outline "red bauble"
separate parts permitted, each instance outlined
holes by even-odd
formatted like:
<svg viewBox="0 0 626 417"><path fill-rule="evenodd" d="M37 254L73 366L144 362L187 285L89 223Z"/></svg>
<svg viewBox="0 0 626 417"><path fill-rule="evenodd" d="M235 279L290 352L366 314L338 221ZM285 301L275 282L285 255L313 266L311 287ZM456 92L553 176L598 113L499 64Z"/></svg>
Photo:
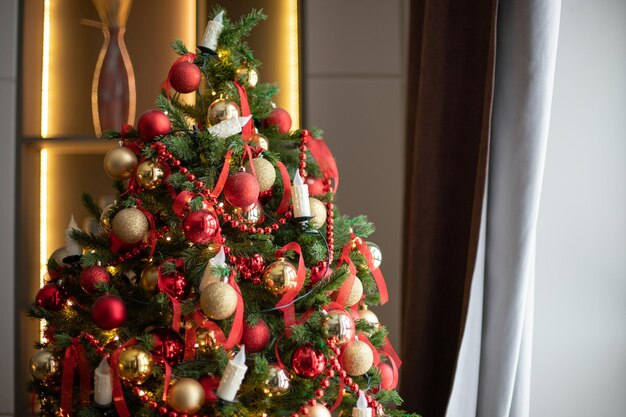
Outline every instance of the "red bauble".
<svg viewBox="0 0 626 417"><path fill-rule="evenodd" d="M378 367L381 375L380 384L381 388L387 390L395 389L397 385L397 381L394 381L394 374L392 366L387 363L381 363Z"/></svg>
<svg viewBox="0 0 626 417"><path fill-rule="evenodd" d="M219 398L214 394L219 385L221 378L213 376L207 375L203 375L205 376L200 377L198 381L202 386L204 390L205 394L205 403L213 404L217 402Z"/></svg>
<svg viewBox="0 0 626 417"><path fill-rule="evenodd" d="M260 189L257 179L251 174L246 172L240 171L229 176L224 187L224 195L228 202L234 206L243 208L252 205L258 200Z"/></svg>
<svg viewBox="0 0 626 417"><path fill-rule="evenodd" d="M200 211L192 212L186 215L183 221L183 231L188 240L195 244L209 244L215 237L219 229L218 219L213 211L201 210Z"/></svg>
<svg viewBox="0 0 626 417"><path fill-rule="evenodd" d="M184 342L179 333L170 328L157 328L150 331L154 339L154 343L151 352L153 355L155 362L160 363L167 362L169 365L174 366L182 360L184 355Z"/></svg>
<svg viewBox="0 0 626 417"><path fill-rule="evenodd" d="M170 77L170 83L173 89L180 93L190 93L197 90L201 81L201 71L197 66L190 62L181 62L173 66Z"/></svg>
<svg viewBox="0 0 626 417"><path fill-rule="evenodd" d="M36 296L36 304L40 307L50 310L56 311L62 309L67 301L67 297L64 291L60 287L55 284L47 284L42 287L38 292Z"/></svg>
<svg viewBox="0 0 626 417"><path fill-rule="evenodd" d="M254 326L250 326L246 323L244 327L242 342L245 346L247 352L255 353L264 350L270 341L271 335L270 329L264 320L259 320Z"/></svg>
<svg viewBox="0 0 626 417"><path fill-rule="evenodd" d="M110 281L110 276L108 272L104 267L100 266L91 266L93 267L88 267L82 270L80 276L80 284L84 291L90 294L94 294L98 292L98 284L101 283L108 284Z"/></svg>
<svg viewBox="0 0 626 417"><path fill-rule="evenodd" d="M325 194L324 190L324 186L323 179L319 178L315 178L309 177L305 180L308 186L309 194L312 196L316 196L323 195Z"/></svg>
<svg viewBox="0 0 626 417"><path fill-rule="evenodd" d="M291 362L292 368L297 375L304 378L314 378L320 375L326 369L326 359L322 352L316 352L310 345L303 345L305 346L300 346L294 351Z"/></svg>
<svg viewBox="0 0 626 417"><path fill-rule="evenodd" d="M120 327L125 321L127 317L127 310L126 305L120 297L112 295L104 295L96 300L92 307L92 319L97 325L103 329L108 330L114 329Z"/></svg>
<svg viewBox="0 0 626 417"><path fill-rule="evenodd" d="M177 271L166 275L162 275L160 279L163 288L163 292L169 295L176 300L180 302L186 299L188 295L190 290L190 286L188 281L185 276Z"/></svg>
<svg viewBox="0 0 626 417"><path fill-rule="evenodd" d="M273 109L273 110L269 117L263 121L263 124L267 126L269 125L276 126L281 134L285 134L289 132L291 128L292 122L291 118L289 114L285 109L277 107Z"/></svg>
<svg viewBox="0 0 626 417"><path fill-rule="evenodd" d="M150 140L157 136L167 135L171 130L171 123L167 115L166 115L160 110L153 109L145 112L140 116L137 125L137 131L142 138L146 140Z"/></svg>

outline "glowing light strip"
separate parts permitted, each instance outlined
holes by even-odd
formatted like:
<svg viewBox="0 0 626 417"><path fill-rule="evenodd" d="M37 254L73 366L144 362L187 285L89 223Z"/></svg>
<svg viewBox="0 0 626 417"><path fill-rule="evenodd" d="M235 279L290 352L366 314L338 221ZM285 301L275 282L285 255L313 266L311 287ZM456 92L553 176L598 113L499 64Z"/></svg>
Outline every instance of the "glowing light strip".
<svg viewBox="0 0 626 417"><path fill-rule="evenodd" d="M40 226L39 234L40 236L40 246L39 250L40 254L40 266L39 277L40 287L44 286L44 278L47 271L47 257L48 253L47 242L47 224L48 188L48 150L44 148L40 152ZM44 341L45 320L40 320L40 340Z"/></svg>
<svg viewBox="0 0 626 417"><path fill-rule="evenodd" d="M299 104L300 99L299 94L299 43L298 20L298 0L288 0L289 8L289 52L290 94L290 108L289 112L292 118L293 128L299 128L300 123Z"/></svg>
<svg viewBox="0 0 626 417"><path fill-rule="evenodd" d="M49 120L49 82L50 60L50 26L51 0L44 0L43 29L42 62L42 74L41 97L41 137L45 138L48 136Z"/></svg>

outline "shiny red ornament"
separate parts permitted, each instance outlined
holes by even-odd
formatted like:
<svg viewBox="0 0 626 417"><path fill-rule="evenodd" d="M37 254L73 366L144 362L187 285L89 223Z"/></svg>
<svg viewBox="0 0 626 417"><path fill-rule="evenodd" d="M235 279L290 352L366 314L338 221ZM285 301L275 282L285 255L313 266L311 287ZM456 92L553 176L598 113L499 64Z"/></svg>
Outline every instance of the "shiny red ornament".
<svg viewBox="0 0 626 417"><path fill-rule="evenodd" d="M243 208L252 205L258 200L260 189L258 181L252 174L242 171L229 175L224 187L224 195L228 202L234 206Z"/></svg>
<svg viewBox="0 0 626 417"><path fill-rule="evenodd" d="M237 258L236 257L233 263L239 272L242 277L247 280L252 280L256 283L257 280L260 284L261 276L265 269L265 262L263 258L260 254L254 254L252 257L248 258L243 257Z"/></svg>
<svg viewBox="0 0 626 417"><path fill-rule="evenodd" d="M202 386L204 390L205 394L205 403L211 404L215 403L220 399L214 394L219 385L221 378L213 376L208 375L204 375L197 380Z"/></svg>
<svg viewBox="0 0 626 417"><path fill-rule="evenodd" d="M379 364L378 367L381 376L380 379L380 385L382 389L388 390L395 389L397 385L397 381L394 381L394 374L392 366L385 362Z"/></svg>
<svg viewBox="0 0 626 417"><path fill-rule="evenodd" d="M207 244L213 241L217 234L219 229L218 219L213 211L201 210L200 211L192 212L186 215L183 221L183 232L188 240L195 244Z"/></svg>
<svg viewBox="0 0 626 417"><path fill-rule="evenodd" d="M250 326L246 323L244 327L244 331L242 341L246 348L246 351L253 353L259 352L265 349L269 343L271 336L271 332L269 327L266 322L262 320L258 320L256 324Z"/></svg>
<svg viewBox="0 0 626 417"><path fill-rule="evenodd" d="M98 292L98 285L102 283L107 285L110 281L110 276L108 272L104 267L96 265L83 269L80 274L80 284L84 291L90 294L94 294Z"/></svg>
<svg viewBox="0 0 626 417"><path fill-rule="evenodd" d="M307 177L306 182L308 186L309 194L312 196L316 196L323 195L325 194L324 187L325 189L324 183L324 179L320 178Z"/></svg>
<svg viewBox="0 0 626 417"><path fill-rule="evenodd" d="M157 328L150 331L154 339L154 343L151 352L156 363L160 363L167 362L169 365L174 366L182 360L184 355L184 342L179 333L170 328Z"/></svg>
<svg viewBox="0 0 626 417"><path fill-rule="evenodd" d="M180 302L186 299L189 294L190 290L190 286L188 281L186 277L178 271L174 271L174 272L166 275L162 275L160 279L162 287L164 292L169 295L176 300Z"/></svg>
<svg viewBox="0 0 626 417"><path fill-rule="evenodd" d="M153 109L145 112L140 116L137 125L137 131L142 138L146 140L150 140L157 136L167 135L171 130L171 123L169 117L159 110Z"/></svg>
<svg viewBox="0 0 626 417"><path fill-rule="evenodd" d="M170 78L170 83L173 89L180 93L190 93L196 91L200 85L201 81L201 72L199 67L190 62L182 62L174 64Z"/></svg>
<svg viewBox="0 0 626 417"><path fill-rule="evenodd" d="M60 287L55 284L47 284L42 287L38 292L36 296L36 302L37 306L42 307L49 310L57 311L63 308L67 300L67 297L65 293Z"/></svg>
<svg viewBox="0 0 626 417"><path fill-rule="evenodd" d="M291 128L292 122L291 118L289 114L285 109L277 107L273 109L273 110L269 117L262 122L266 126L276 126L281 134L285 134L289 132Z"/></svg>
<svg viewBox="0 0 626 417"><path fill-rule="evenodd" d="M291 364L292 368L297 375L304 378L314 378L322 374L326 367L326 359L322 352L317 352L309 345L298 346L294 352L292 357Z"/></svg>
<svg viewBox="0 0 626 417"><path fill-rule="evenodd" d="M127 310L126 305L120 297L112 295L104 295L96 300L92 307L92 319L98 326L105 330L111 330L119 327L126 321L127 315Z"/></svg>

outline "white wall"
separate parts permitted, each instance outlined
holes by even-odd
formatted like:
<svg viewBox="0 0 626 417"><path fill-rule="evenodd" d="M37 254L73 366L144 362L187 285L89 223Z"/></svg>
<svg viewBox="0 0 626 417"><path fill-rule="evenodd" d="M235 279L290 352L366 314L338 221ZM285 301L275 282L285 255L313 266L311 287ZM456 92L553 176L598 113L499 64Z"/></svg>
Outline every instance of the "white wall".
<svg viewBox="0 0 626 417"><path fill-rule="evenodd" d="M531 396L531 417L626 416L626 2L622 0L563 0L552 115L538 231L535 322Z"/></svg>

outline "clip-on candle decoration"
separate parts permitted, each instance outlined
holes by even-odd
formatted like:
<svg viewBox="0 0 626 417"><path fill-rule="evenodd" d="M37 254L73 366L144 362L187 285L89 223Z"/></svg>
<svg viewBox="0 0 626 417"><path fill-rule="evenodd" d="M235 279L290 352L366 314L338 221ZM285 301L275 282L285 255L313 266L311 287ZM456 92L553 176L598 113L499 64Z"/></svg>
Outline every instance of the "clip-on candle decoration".
<svg viewBox="0 0 626 417"><path fill-rule="evenodd" d="M215 125L208 128L208 132L222 139L224 139L241 132L243 127L251 120L252 115L245 116L236 118L230 118L223 121Z"/></svg>
<svg viewBox="0 0 626 417"><path fill-rule="evenodd" d="M293 212L294 218L304 224L312 218L310 209L308 185L305 183L297 170L293 180L292 191L291 189L292 195Z"/></svg>
<svg viewBox="0 0 626 417"><path fill-rule="evenodd" d="M94 377L94 402L98 405L103 407L108 406L112 403L112 388L110 367L105 357L103 358L99 365L95 370Z"/></svg>
<svg viewBox="0 0 626 417"><path fill-rule="evenodd" d="M237 353L233 359L228 362L219 384L216 394L222 400L229 402L233 402L241 385L246 372L248 368L245 364L245 345L242 345L241 350Z"/></svg>
<svg viewBox="0 0 626 417"><path fill-rule="evenodd" d="M75 240L71 236L72 229L81 230L78 225L72 214L69 224L65 232L65 242L67 257L63 259L63 262L67 264L71 264L79 261L80 257L82 253L82 248L80 244Z"/></svg>
<svg viewBox="0 0 626 417"><path fill-rule="evenodd" d="M213 258L209 259L207 266L204 272L203 277L198 287L201 293L206 287L215 282L220 281L221 277L214 274L214 270L216 267L225 268L227 267L226 261L226 257L223 246L221 246L219 251Z"/></svg>
<svg viewBox="0 0 626 417"><path fill-rule="evenodd" d="M352 413L352 417L372 417L372 409L369 407L363 391L360 391L359 397L357 401L356 407L354 407Z"/></svg>
<svg viewBox="0 0 626 417"><path fill-rule="evenodd" d="M223 16L224 12L220 11L212 20L210 20L207 24L202 40L198 46L198 47L202 52L207 53L213 55L217 55L217 46L219 37L223 29Z"/></svg>

